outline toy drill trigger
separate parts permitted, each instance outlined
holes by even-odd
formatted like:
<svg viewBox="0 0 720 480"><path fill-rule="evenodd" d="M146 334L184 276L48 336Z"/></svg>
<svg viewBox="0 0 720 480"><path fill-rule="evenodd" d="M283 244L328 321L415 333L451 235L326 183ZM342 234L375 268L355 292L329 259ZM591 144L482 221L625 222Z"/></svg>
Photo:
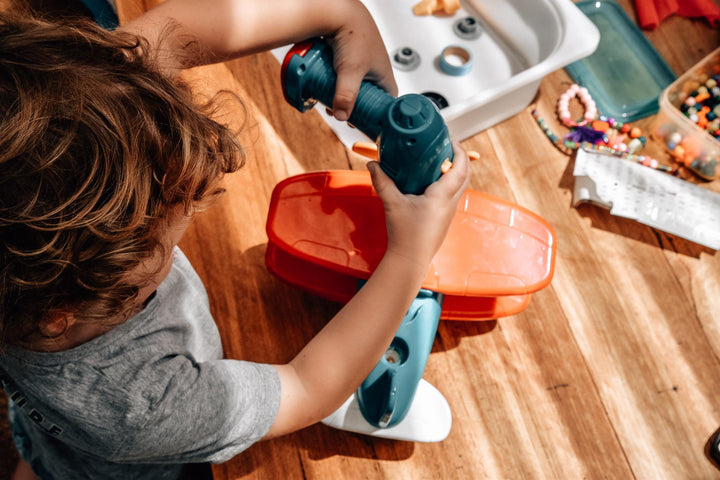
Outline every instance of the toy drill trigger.
<svg viewBox="0 0 720 480"><path fill-rule="evenodd" d="M448 172L452 167L452 161L447 157L441 165L441 173L444 174ZM468 158L472 161L480 159L480 154L475 151L466 151Z"/></svg>
<svg viewBox="0 0 720 480"><path fill-rule="evenodd" d="M452 167L452 161L447 157L441 165L441 173L444 174L448 172ZM468 158L472 161L480 159L480 154L475 151L466 151Z"/></svg>
<svg viewBox="0 0 720 480"><path fill-rule="evenodd" d="M363 142L359 141L354 143L352 147L352 151L372 160L378 160L378 148L376 144L371 142Z"/></svg>
<svg viewBox="0 0 720 480"><path fill-rule="evenodd" d="M449 158L446 158L442 164L441 167L441 173L444 174L448 172L452 167L452 163Z"/></svg>

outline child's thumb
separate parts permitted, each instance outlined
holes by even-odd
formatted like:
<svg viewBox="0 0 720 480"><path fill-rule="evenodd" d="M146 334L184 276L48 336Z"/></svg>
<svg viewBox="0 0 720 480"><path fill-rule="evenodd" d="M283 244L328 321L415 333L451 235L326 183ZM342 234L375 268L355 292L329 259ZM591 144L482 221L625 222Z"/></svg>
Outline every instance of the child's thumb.
<svg viewBox="0 0 720 480"><path fill-rule="evenodd" d="M379 197L385 201L389 199L393 194L401 195L394 183L380 167L379 163L375 161L371 161L367 163L367 167L370 173L373 185Z"/></svg>
<svg viewBox="0 0 720 480"><path fill-rule="evenodd" d="M355 105L362 80L362 76L352 72L343 71L338 71L335 94L333 100L333 104L332 108L334 117L341 121L347 121Z"/></svg>

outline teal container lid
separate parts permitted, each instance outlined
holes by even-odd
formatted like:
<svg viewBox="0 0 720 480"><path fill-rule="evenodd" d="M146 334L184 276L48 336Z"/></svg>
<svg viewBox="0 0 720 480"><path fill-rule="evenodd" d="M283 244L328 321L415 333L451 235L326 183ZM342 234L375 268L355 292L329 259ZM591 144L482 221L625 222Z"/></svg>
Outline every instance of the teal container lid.
<svg viewBox="0 0 720 480"><path fill-rule="evenodd" d="M656 113L659 109L658 99L663 90L675 80L676 75L634 22L615 1L583 0L575 4L600 30L600 40L597 50L591 55L566 66L566 70L576 83L587 88L595 101L600 114L625 122L630 122Z"/></svg>

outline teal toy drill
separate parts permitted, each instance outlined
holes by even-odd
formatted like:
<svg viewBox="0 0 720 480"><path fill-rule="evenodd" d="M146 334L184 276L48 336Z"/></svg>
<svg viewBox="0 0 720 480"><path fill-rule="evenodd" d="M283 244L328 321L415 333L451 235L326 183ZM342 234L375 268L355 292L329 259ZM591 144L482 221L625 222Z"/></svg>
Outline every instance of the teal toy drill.
<svg viewBox="0 0 720 480"><path fill-rule="evenodd" d="M373 83L363 80L349 122L378 144L378 158L382 169L391 178L403 193L420 194L432 183L441 176L443 163L453 160L453 152L448 130L442 117L431 100L421 94L408 94L395 98ZM336 86L336 75L333 69L333 57L331 48L324 40L316 39L294 45L286 56L282 68L282 82L286 100L301 113L312 107L317 101L331 108Z"/></svg>
<svg viewBox="0 0 720 480"><path fill-rule="evenodd" d="M432 101L420 94L409 94L396 98L370 82L364 81L361 85L349 122L378 144L378 158L381 167L403 193L422 194L428 186L441 176L444 162L452 161L453 153L448 131L444 121ZM385 355L356 392L362 414L369 423L380 428L390 427L402 421L408 413L427 362L438 326L443 296L423 289L411 306ZM331 47L320 38L295 45L286 55L282 68L282 82L286 100L302 113L319 101L327 107L332 107L336 84Z"/></svg>

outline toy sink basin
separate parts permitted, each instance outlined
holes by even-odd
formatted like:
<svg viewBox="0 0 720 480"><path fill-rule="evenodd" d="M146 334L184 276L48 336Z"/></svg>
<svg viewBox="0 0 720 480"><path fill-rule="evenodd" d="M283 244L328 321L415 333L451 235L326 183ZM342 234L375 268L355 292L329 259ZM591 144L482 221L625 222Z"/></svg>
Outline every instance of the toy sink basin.
<svg viewBox="0 0 720 480"><path fill-rule="evenodd" d="M387 239L383 205L372 186L369 173L356 171L328 171L298 175L280 182L273 191L266 227L269 241L266 256L266 263L269 270L286 281L310 292L335 301L346 302L356 293L358 279L367 279L380 261L387 246ZM461 200L445 241L433 259L422 288L445 294L441 319L487 319L510 315L523 310L528 304L530 294L547 286L552 278L556 250L552 228L542 219L528 210L490 195L468 190Z"/></svg>
<svg viewBox="0 0 720 480"><path fill-rule="evenodd" d="M408 71L395 64L394 73L400 94L433 92L445 98L448 104L441 112L453 137L458 140L467 138L521 111L532 101L544 76L594 52L601 38L597 27L569 0L461 0L461 9L451 16L416 16L411 9L419 0L362 0L377 24L391 58L398 49L408 46L420 56L418 68ZM450 45L458 45L471 53L473 58L469 74L451 77L440 69L438 60L443 49ZM324 108L317 109L347 147L366 139L361 133L326 115ZM472 16L480 26L480 35L474 39L463 39L452 28L457 21ZM281 62L288 47L273 51Z"/></svg>

